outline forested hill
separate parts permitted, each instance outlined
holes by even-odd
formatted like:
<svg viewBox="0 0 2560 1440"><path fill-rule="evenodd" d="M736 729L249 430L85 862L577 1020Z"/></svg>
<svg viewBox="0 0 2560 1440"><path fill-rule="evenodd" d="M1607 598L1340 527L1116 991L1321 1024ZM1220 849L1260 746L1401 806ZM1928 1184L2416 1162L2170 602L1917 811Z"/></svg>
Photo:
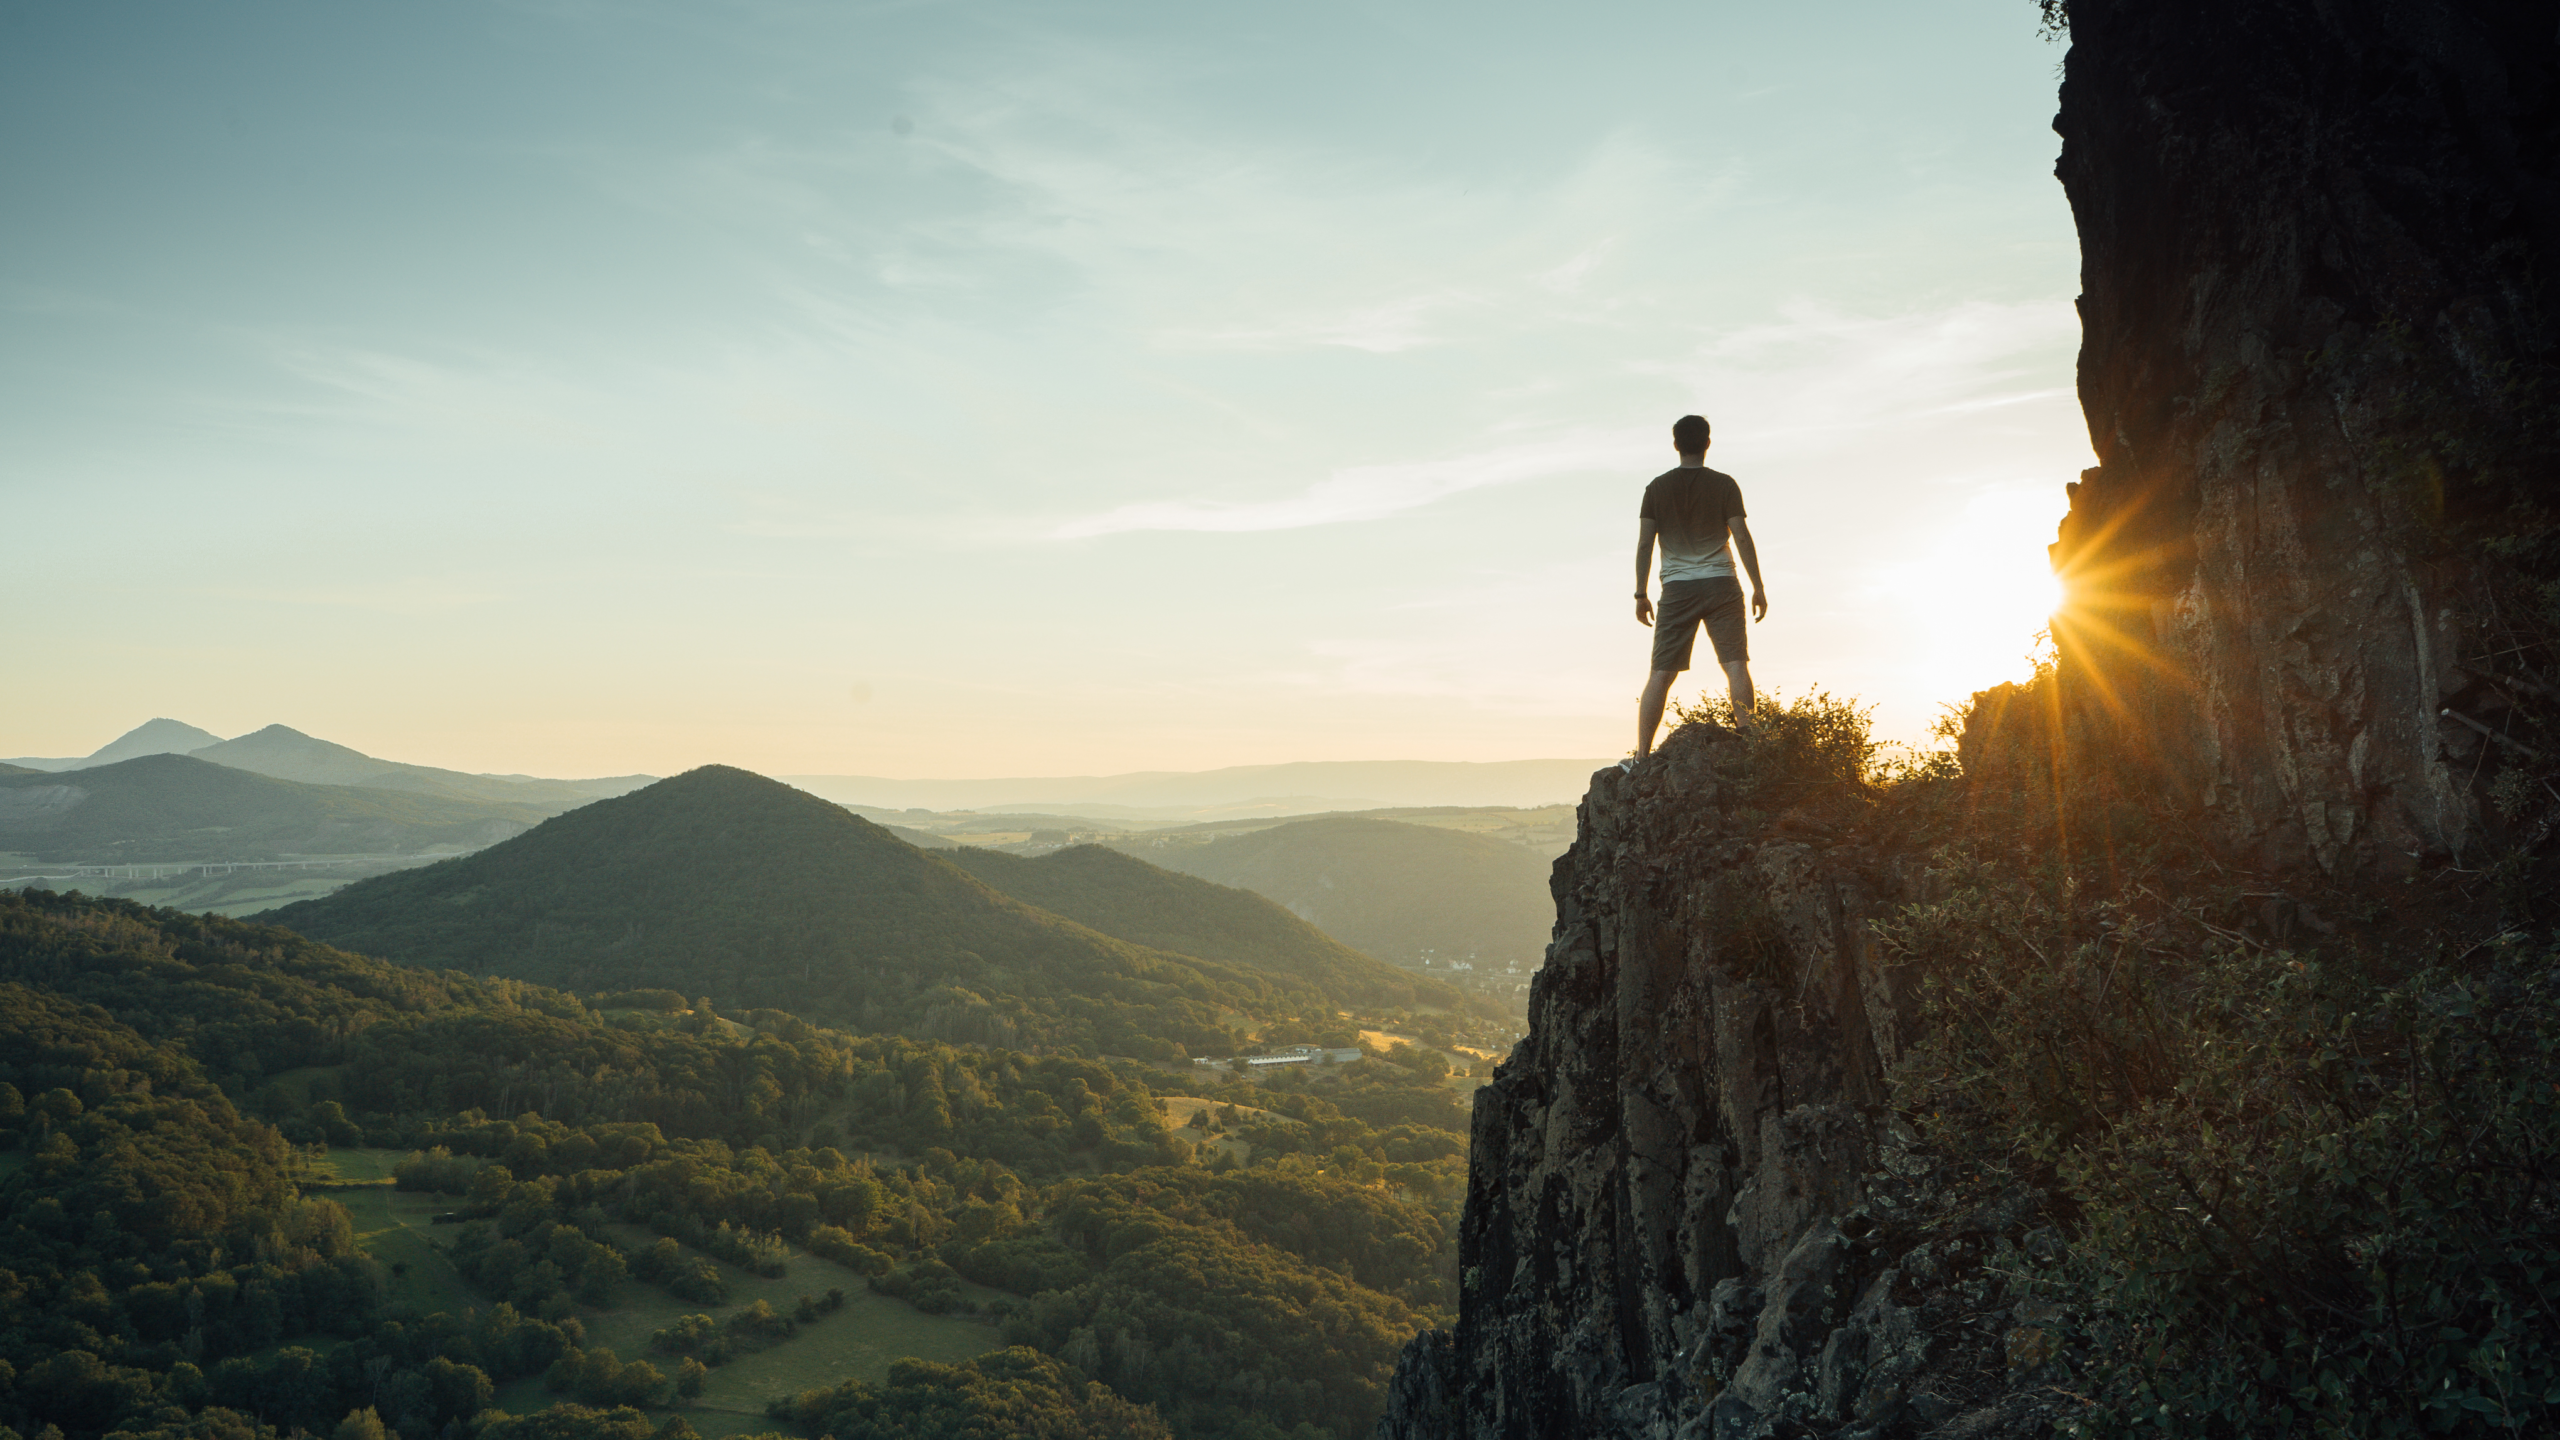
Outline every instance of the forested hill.
<svg viewBox="0 0 2560 1440"><path fill-rule="evenodd" d="M1392 965L1340 943L1264 896L1164 869L1099 845L1081 845L1032 859L976 847L957 848L945 857L1008 896L1133 943L1255 967L1291 978L1343 1000L1379 1007L1419 1004L1460 1009L1468 1000L1451 985Z"/></svg>
<svg viewBox="0 0 2560 1440"><path fill-rule="evenodd" d="M1295 822L1197 844L1143 836L1120 847L1155 865L1267 896L1343 943L1376 956L1413 964L1428 950L1442 963L1473 958L1478 965L1516 963L1531 969L1541 961L1555 916L1547 885L1551 862L1534 852L1481 835L1387 820L1338 817Z"/></svg>
<svg viewBox="0 0 2560 1440"><path fill-rule="evenodd" d="M1427 1068L1375 1062L1263 1086L1201 1077L1194 1125L1175 1128L1146 1066L829 1032L773 1010L718 1016L648 995L579 997L532 984L391 966L266 926L42 892L0 895L0 1143L15 1163L0 1167L0 1434L80 1440L268 1440L299 1433L380 1440L692 1440L690 1400L754 1352L788 1346L800 1393L776 1397L769 1423L802 1435L1354 1440L1371 1425L1397 1345L1419 1325L1448 1318L1464 1117ZM844 1371L897 1335L830 1318L867 1274L855 1303L908 1317L974 1316L980 1358L960 1364L902 1364L865 1383ZM380 1218L390 1193L332 1180L324 1148L396 1157L398 1185L461 1223L424 1230ZM737 1302L729 1287L770 1278L807 1287L798 1311ZM664 1326L620 1356L590 1337L637 1314Z"/></svg>
<svg viewBox="0 0 2560 1440"><path fill-rule="evenodd" d="M728 1005L786 1008L815 1020L932 1039L1173 1059L1234 1051L1227 1011L1270 1022L1322 1014L1349 1000L1295 975L1136 946L1006 897L955 866L824 800L748 772L713 765L566 813L513 840L460 859L358 882L322 899L281 908L267 918L324 941L410 964L454 968L591 990L661 987Z"/></svg>

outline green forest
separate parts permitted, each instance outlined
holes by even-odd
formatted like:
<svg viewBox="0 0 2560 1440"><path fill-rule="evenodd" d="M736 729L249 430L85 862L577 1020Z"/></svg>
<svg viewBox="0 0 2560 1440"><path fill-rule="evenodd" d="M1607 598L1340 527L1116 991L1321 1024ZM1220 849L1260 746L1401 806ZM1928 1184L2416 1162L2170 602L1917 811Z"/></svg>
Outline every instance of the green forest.
<svg viewBox="0 0 2560 1440"><path fill-rule="evenodd" d="M1256 1084L1191 1066L846 1031L653 986L576 993L531 982L391 965L269 926L34 891L0 905L0 1440L328 1435L337 1440L673 1440L740 1429L695 1403L726 1369L820 1345L855 1304L979 1334L971 1360L913 1360L764 1396L750 1428L798 1436L1159 1435L1221 1440L1347 1440L1366 1433L1403 1340L1450 1317L1467 1122L1436 1050ZM396 1252L364 1242L356 1219L398 1193L434 1212L425 1246ZM371 1183L329 1157L395 1156ZM617 1349L602 1338L658 1312L672 1317ZM791 1304L741 1297L746 1284L799 1288ZM1166 1096L1187 1097L1191 1124L1171 1125Z"/></svg>

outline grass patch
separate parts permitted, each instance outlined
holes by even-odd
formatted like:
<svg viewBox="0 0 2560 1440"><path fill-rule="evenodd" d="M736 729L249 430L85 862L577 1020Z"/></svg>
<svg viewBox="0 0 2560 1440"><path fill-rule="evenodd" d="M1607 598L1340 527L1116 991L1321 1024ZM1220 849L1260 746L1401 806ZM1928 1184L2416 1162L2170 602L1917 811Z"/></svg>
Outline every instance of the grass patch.
<svg viewBox="0 0 2560 1440"><path fill-rule="evenodd" d="M624 1360L646 1359L672 1376L676 1361L649 1350L649 1335L688 1314L707 1313L719 1318L761 1299L788 1315L802 1294L821 1298L830 1287L845 1292L843 1308L804 1325L792 1339L712 1369L702 1397L653 1412L684 1415L706 1440L775 1429L762 1412L770 1399L855 1378L881 1382L896 1359L912 1357L953 1364L1002 1347L996 1328L968 1319L929 1315L869 1289L863 1275L794 1248L785 1278L769 1279L712 1259L728 1284L731 1300L718 1308L685 1302L637 1281L623 1283L612 1307L578 1307L588 1348L608 1347ZM406 1265L390 1278L394 1308L459 1313L488 1306L430 1241L432 1215L452 1207L454 1198L398 1191L384 1186L331 1193L349 1211L363 1249L386 1267ZM514 1415L532 1414L564 1401L533 1375L500 1386L495 1404ZM335 1150L327 1159L349 1181L384 1176L405 1151ZM636 1224L607 1226L610 1238L628 1252L652 1246L658 1237ZM1015 1298L982 1286L965 1285L971 1299ZM0 1163L23 1163L23 1156L8 1154Z"/></svg>
<svg viewBox="0 0 2560 1440"><path fill-rule="evenodd" d="M1249 1161L1253 1152L1250 1144L1231 1135L1213 1135L1207 1129L1190 1129L1192 1116L1204 1110L1210 1111L1213 1122L1217 1112L1232 1102L1189 1096L1160 1096L1163 1124L1173 1137L1191 1144L1204 1161L1220 1153L1232 1154L1239 1163ZM1271 1113L1254 1106L1238 1104L1233 1106L1240 1124L1265 1117Z"/></svg>
<svg viewBox="0 0 2560 1440"><path fill-rule="evenodd" d="M1163 1119L1169 1129L1187 1126L1192 1115L1203 1109L1214 1111L1231 1106L1242 1120L1258 1119L1273 1112L1252 1105L1195 1096L1161 1096L1160 1100L1164 1108Z"/></svg>
<svg viewBox="0 0 2560 1440"><path fill-rule="evenodd" d="M334 1148L326 1155L310 1162L310 1173L313 1179L323 1182L361 1183L387 1183L393 1179L393 1167L409 1153L396 1149L368 1148Z"/></svg>
<svg viewBox="0 0 2560 1440"><path fill-rule="evenodd" d="M459 1313L486 1305L428 1237L433 1214L452 1205L451 1198L396 1190L384 1186L332 1192L330 1196L347 1209L361 1247L386 1269L393 1309L408 1309L422 1315L443 1311Z"/></svg>
<svg viewBox="0 0 2560 1440"><path fill-rule="evenodd" d="M832 1288L844 1291L843 1309L805 1324L792 1339L712 1369L702 1397L678 1409L710 1440L733 1433L774 1429L762 1414L767 1400L855 1378L881 1382L895 1360L912 1357L953 1364L1003 1346L995 1327L967 1319L928 1315L898 1300L871 1292L864 1277L843 1266L794 1248L784 1278L768 1279L713 1259L729 1287L729 1304L713 1308L680 1300L636 1281L624 1284L613 1309L580 1309L589 1347L607 1346L624 1360L647 1359L672 1374L674 1361L648 1351L649 1335L688 1314L709 1313L716 1319L760 1299L788 1315L801 1295L820 1297ZM522 1395L523 1381L502 1390L500 1404L518 1413L554 1402L537 1378ZM613 1241L632 1252L654 1244L658 1237L641 1226L618 1224L607 1227ZM1002 1292L966 1285L973 1300L1002 1298Z"/></svg>

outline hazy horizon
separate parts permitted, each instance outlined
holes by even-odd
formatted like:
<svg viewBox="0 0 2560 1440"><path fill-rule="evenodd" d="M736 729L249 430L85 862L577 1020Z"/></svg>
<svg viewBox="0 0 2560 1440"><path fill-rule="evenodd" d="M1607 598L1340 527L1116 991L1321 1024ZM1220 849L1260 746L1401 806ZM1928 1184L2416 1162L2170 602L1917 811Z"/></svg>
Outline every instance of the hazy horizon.
<svg viewBox="0 0 2560 1440"><path fill-rule="evenodd" d="M18 534L0 603L47 638L46 683L0 693L0 752L80 756L156 714L235 736L275 722L387 759L485 774L670 774L715 760L773 774L973 778L1116 774L1400 756L1474 762L1623 753L1649 637L1628 615L1635 502L1680 412L1703 411L1750 502L1774 607L1752 638L1763 690L1825 688L1873 703L1886 738L1916 739L1943 704L2023 672L2063 485L2090 461L2072 385L2078 255L2047 128L2059 54L2016 0L1937 7L1308 8L1251 18L1140 4L699 11L670 5L10 9L0 59L0 159L19 203L0 214L0 484Z"/></svg>
<svg viewBox="0 0 2560 1440"><path fill-rule="evenodd" d="M1602 757L1541 757L1509 761L1355 760L1054 776L887 776L852 774L774 774L769 777L856 808L947 812L1064 807L1068 813L1170 822L1215 815L1298 814L1369 808L1543 806L1570 803L1580 795L1588 772L1609 763ZM165 715L133 728L81 756L0 755L0 764L14 763L65 775L148 755L180 754L320 783L374 783L337 774L310 774L312 748L296 740L248 761L230 751L234 742L264 740L272 728L290 731L335 752L335 742L279 724L232 737L215 736ZM492 779L620 780L632 777L567 776L535 777L520 771L462 772ZM370 756L374 760L405 764L399 756Z"/></svg>

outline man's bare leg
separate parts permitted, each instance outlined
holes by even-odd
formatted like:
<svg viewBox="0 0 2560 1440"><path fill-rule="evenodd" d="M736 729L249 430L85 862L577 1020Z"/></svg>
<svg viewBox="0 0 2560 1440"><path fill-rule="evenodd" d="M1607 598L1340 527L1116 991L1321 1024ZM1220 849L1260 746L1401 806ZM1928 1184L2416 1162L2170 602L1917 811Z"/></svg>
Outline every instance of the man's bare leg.
<svg viewBox="0 0 2560 1440"><path fill-rule="evenodd" d="M1757 733L1755 692L1747 661L1732 661L1722 665L1728 681L1729 695L1737 727L1746 735Z"/></svg>
<svg viewBox="0 0 2560 1440"><path fill-rule="evenodd" d="M1658 669L1651 672L1640 700L1639 713L1637 757L1641 758L1649 754L1666 706L1670 690L1680 672Z"/></svg>

